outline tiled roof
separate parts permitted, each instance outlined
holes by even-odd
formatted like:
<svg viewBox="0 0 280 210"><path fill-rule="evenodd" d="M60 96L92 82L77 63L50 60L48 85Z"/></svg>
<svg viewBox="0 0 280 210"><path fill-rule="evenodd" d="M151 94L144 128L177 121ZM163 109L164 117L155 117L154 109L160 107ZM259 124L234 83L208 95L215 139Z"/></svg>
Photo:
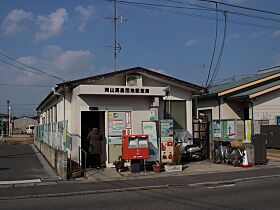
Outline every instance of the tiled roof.
<svg viewBox="0 0 280 210"><path fill-rule="evenodd" d="M270 83L257 87L254 88L237 94L227 97L227 99L233 99L244 98L248 98L249 96L250 95L267 89L275 86L280 85L280 80Z"/></svg>
<svg viewBox="0 0 280 210"><path fill-rule="evenodd" d="M232 88L233 88L249 83L275 74L280 73L280 66L279 66L259 71L256 75L249 77L244 78L240 80L224 84L218 85L211 87L209 87L209 91L207 95L214 95L216 94Z"/></svg>

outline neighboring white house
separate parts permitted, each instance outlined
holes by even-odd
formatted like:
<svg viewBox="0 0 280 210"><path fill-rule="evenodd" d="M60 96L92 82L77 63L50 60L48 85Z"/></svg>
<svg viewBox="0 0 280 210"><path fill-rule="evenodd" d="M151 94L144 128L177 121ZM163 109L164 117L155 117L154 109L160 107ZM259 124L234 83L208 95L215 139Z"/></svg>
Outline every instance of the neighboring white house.
<svg viewBox="0 0 280 210"><path fill-rule="evenodd" d="M28 117L20 117L22 118L18 118L14 120L13 125L13 133L27 133L27 130L31 124L34 128L34 125L38 125L38 121L32 118ZM28 133L28 134L32 134L30 133Z"/></svg>
<svg viewBox="0 0 280 210"><path fill-rule="evenodd" d="M95 127L99 128L106 139L103 143L102 161L108 166L112 166L113 161L116 160L121 153L120 131L124 129L133 134L142 134L142 121L158 121L162 119L174 119L174 128L183 131L187 134L189 139L192 139L192 94L201 94L207 90L202 87L156 72L140 67L136 67L128 69L104 74L58 84L53 90L40 104L37 108L39 116L40 124L50 124L63 121L67 123L67 136L69 136L67 150L72 159L79 160L80 148L86 150L86 138L90 128Z"/></svg>
<svg viewBox="0 0 280 210"><path fill-rule="evenodd" d="M269 125L280 125L280 66L269 68L258 71L256 75L225 84L209 87L209 92L196 97L197 118L208 120L213 123L212 129L213 137L230 138L227 133L230 131L222 130L218 130L223 121L224 125L231 126L231 132L234 132L232 139L243 139L246 143L251 143L251 134L260 134L260 125L264 124ZM233 127L233 122L235 122Z"/></svg>

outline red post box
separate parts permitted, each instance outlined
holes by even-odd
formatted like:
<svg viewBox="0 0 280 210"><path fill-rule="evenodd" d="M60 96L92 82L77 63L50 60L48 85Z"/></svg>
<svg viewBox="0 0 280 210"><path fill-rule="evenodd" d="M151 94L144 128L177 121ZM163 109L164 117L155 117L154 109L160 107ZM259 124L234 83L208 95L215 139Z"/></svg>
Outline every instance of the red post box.
<svg viewBox="0 0 280 210"><path fill-rule="evenodd" d="M149 158L149 148L148 135L123 135L122 142L122 158L125 160L141 159L145 159Z"/></svg>

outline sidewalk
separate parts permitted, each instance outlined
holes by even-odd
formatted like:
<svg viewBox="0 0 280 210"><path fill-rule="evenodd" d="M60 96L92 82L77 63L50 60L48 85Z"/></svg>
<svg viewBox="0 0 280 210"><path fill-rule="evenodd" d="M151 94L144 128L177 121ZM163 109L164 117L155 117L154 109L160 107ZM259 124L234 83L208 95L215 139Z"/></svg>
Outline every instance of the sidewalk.
<svg viewBox="0 0 280 210"><path fill-rule="evenodd" d="M168 177L179 176L193 175L206 174L211 174L225 172L229 172L246 171L266 168L275 167L280 168L280 161L270 160L267 165L254 166L247 168L239 167L235 167L231 165L223 164L216 164L211 161L213 160L207 160L203 161L197 162L192 162L187 164L183 166L184 170L180 172L165 172L157 173L150 171L145 172L143 171L139 173L132 173L128 171L118 173L114 168L105 168L101 170L94 169L90 169L87 173L87 179L80 178L75 179L79 181L94 182L104 181L121 180L141 179L150 178Z"/></svg>

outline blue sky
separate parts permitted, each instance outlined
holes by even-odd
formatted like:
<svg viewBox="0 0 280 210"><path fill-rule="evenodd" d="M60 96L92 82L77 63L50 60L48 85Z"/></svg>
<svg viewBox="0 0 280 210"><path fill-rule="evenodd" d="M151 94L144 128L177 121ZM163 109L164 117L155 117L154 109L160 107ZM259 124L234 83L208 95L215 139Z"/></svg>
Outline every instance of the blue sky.
<svg viewBox="0 0 280 210"><path fill-rule="evenodd" d="M113 22L102 17L113 17L113 3L101 0L59 0L53 1L39 0L2 0L0 18L0 51L26 64L63 78L67 80L71 80L112 71L113 67L113 50L109 46L113 44ZM122 47L118 57L118 70L136 66L141 66L157 71L200 85L205 82L210 63L215 37L215 12L196 10L180 10L180 12L189 13L204 16L199 18L188 15L181 15L143 8L129 6L118 3L118 15L123 17L123 21L118 23L118 41ZM222 57L221 66L215 82L230 81L226 79L235 76L253 74L260 69L280 64L280 23L250 18L233 14L229 14L226 40ZM12 112L13 116L33 115L36 106L49 92L50 88L61 81L54 78L17 70L0 61L0 112L6 112L6 99L11 101ZM280 2L276 0L219 0L222 2L277 12L280 8ZM240 12L252 15L257 15L280 20L279 16L253 12L219 5L220 9ZM127 0L132 1L177 6L181 5L165 0ZM223 16L219 14L220 19L217 43L217 55L221 45L223 33ZM187 3L210 7L215 5L195 0L180 0ZM38 87L7 85L5 84L30 85L37 84L51 87ZM14 62L0 55L0 59L15 64ZM243 24L235 24L236 20ZM256 23L259 27L251 26ZM248 26L243 23L250 23Z"/></svg>

